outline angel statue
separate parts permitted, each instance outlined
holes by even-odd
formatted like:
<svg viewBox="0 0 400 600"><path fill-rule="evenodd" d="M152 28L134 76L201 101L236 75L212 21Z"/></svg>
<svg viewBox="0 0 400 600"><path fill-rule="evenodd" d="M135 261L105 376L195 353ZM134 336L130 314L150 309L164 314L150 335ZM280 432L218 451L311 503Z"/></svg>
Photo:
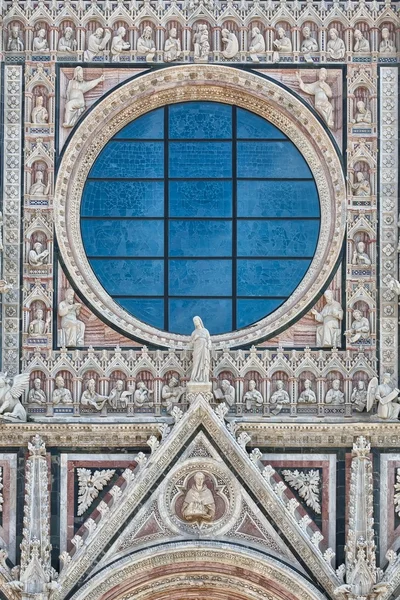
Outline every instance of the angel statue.
<svg viewBox="0 0 400 600"><path fill-rule="evenodd" d="M367 394L367 411L369 412L372 408L376 399L378 402L377 414L379 418L394 420L398 419L400 410L400 405L397 401L400 391L391 384L391 374L386 372L383 376L383 383L379 384L378 378L374 377L372 378L369 384Z"/></svg>
<svg viewBox="0 0 400 600"><path fill-rule="evenodd" d="M0 372L0 414L5 420L26 422L27 418L26 412L20 400L21 395L28 386L30 377L28 373L23 373L14 377L12 387L6 373Z"/></svg>

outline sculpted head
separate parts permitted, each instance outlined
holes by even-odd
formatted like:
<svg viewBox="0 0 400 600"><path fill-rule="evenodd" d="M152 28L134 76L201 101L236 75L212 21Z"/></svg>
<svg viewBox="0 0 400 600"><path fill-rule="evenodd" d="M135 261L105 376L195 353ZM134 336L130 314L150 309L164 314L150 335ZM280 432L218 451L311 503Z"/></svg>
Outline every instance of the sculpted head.
<svg viewBox="0 0 400 600"><path fill-rule="evenodd" d="M338 37L338 32L336 28L331 28L329 31L329 35L332 40L336 40Z"/></svg>
<svg viewBox="0 0 400 600"><path fill-rule="evenodd" d="M324 297L327 304L332 304L333 300L333 293L331 290L327 290L326 292L325 290Z"/></svg>
<svg viewBox="0 0 400 600"><path fill-rule="evenodd" d="M177 36L177 31L175 27L172 27L169 32L169 36L172 38L176 38Z"/></svg>
<svg viewBox="0 0 400 600"><path fill-rule="evenodd" d="M389 37L390 33L388 28L387 27L383 27L381 32L382 38L382 39L386 41Z"/></svg>
<svg viewBox="0 0 400 600"><path fill-rule="evenodd" d="M203 472L199 471L197 472L196 472L194 476L194 480L196 485L196 487L201 488L203 487L205 479L205 476Z"/></svg>
<svg viewBox="0 0 400 600"><path fill-rule="evenodd" d="M73 32L72 28L68 26L65 28L64 35L64 36L66 40L70 40L72 38Z"/></svg>
<svg viewBox="0 0 400 600"><path fill-rule="evenodd" d="M19 26L17 25L13 25L11 29L11 34L14 39L17 39L19 36ZM383 34L383 29L382 31L382 36Z"/></svg>
<svg viewBox="0 0 400 600"><path fill-rule="evenodd" d="M64 378L60 375L58 375L55 380L56 386L59 390L60 389L64 387Z"/></svg>
<svg viewBox="0 0 400 600"><path fill-rule="evenodd" d="M172 376L169 381L169 387L175 387L177 386L179 382L177 378L174 376Z"/></svg>
<svg viewBox="0 0 400 600"><path fill-rule="evenodd" d="M358 241L357 247L357 251L360 253L364 253L365 247L365 246L364 242L360 241L359 243Z"/></svg>
<svg viewBox="0 0 400 600"><path fill-rule="evenodd" d="M43 102L44 100L43 96L38 96L36 100L36 106L40 106L39 107L43 106Z"/></svg>
<svg viewBox="0 0 400 600"><path fill-rule="evenodd" d="M221 388L224 392L228 392L231 386L230 381L225 379L221 381Z"/></svg>
<svg viewBox="0 0 400 600"><path fill-rule="evenodd" d="M249 383L249 389L250 391L254 391L256 388L256 382L254 380L250 380Z"/></svg>
<svg viewBox="0 0 400 600"><path fill-rule="evenodd" d="M46 34L45 28L44 30L43 28L38 31L38 36L42 38L45 38Z"/></svg>
<svg viewBox="0 0 400 600"><path fill-rule="evenodd" d="M73 78L75 80L81 82L84 80L83 75L83 68L79 66L75 68Z"/></svg>
<svg viewBox="0 0 400 600"><path fill-rule="evenodd" d="M308 379L306 379L304 383L304 388L307 390L311 388L311 381Z"/></svg>
<svg viewBox="0 0 400 600"><path fill-rule="evenodd" d="M37 254L40 254L42 251L42 244L39 242L35 242L33 246L33 248Z"/></svg>
<svg viewBox="0 0 400 600"><path fill-rule="evenodd" d="M42 182L44 177L43 173L44 172L40 170L36 172L35 181L35 182L40 183Z"/></svg>
<svg viewBox="0 0 400 600"><path fill-rule="evenodd" d="M41 310L40 308L36 310L35 315L35 316L37 320L42 320L43 318L43 313L44 315L42 308Z"/></svg>
<svg viewBox="0 0 400 600"><path fill-rule="evenodd" d="M281 39L285 37L285 29L284 31L283 27L279 27L277 30L278 35Z"/></svg>
<svg viewBox="0 0 400 600"><path fill-rule="evenodd" d="M121 26L122 27L119 27L117 31L117 35L121 37L122 38L124 38L126 34L126 31L125 27Z"/></svg>
<svg viewBox="0 0 400 600"><path fill-rule="evenodd" d="M255 36L260 34L260 29L257 27L253 27L252 30L252 37L256 37Z"/></svg>
<svg viewBox="0 0 400 600"><path fill-rule="evenodd" d="M356 174L356 178L358 182L362 182L364 179L364 175L362 171L358 171Z"/></svg>
<svg viewBox="0 0 400 600"><path fill-rule="evenodd" d="M365 112L365 105L364 101L360 100L361 101L358 101L356 105L357 107L358 112Z"/></svg>
<svg viewBox="0 0 400 600"><path fill-rule="evenodd" d="M95 381L92 377L91 379L89 379L87 386L87 388L92 394L95 390Z"/></svg>
<svg viewBox="0 0 400 600"><path fill-rule="evenodd" d="M389 384L391 380L391 374L389 373L384 373L383 378L383 383L385 384Z"/></svg>
<svg viewBox="0 0 400 600"><path fill-rule="evenodd" d="M360 310L357 309L353 311L353 317L355 320L356 321L360 321L362 318L362 314Z"/></svg>
<svg viewBox="0 0 400 600"><path fill-rule="evenodd" d="M302 31L303 35L303 36L305 39L309 39L311 35L311 31L309 26L305 26Z"/></svg>
<svg viewBox="0 0 400 600"><path fill-rule="evenodd" d="M137 385L137 388L142 390L143 389L147 388L146 387L145 383L143 381L139 381Z"/></svg>
<svg viewBox="0 0 400 600"><path fill-rule="evenodd" d="M73 304L74 300L74 291L72 288L68 288L65 293L65 299L68 304Z"/></svg>
<svg viewBox="0 0 400 600"><path fill-rule="evenodd" d="M356 40L360 40L364 37L363 36L362 32L358 29L357 28L354 32L354 36Z"/></svg>
<svg viewBox="0 0 400 600"><path fill-rule="evenodd" d="M41 380L38 378L37 377L34 381L34 389L36 390L40 390L41 388Z"/></svg>
<svg viewBox="0 0 400 600"><path fill-rule="evenodd" d="M228 38L230 34L229 30L228 30L224 28L223 30L222 28L222 37L224 38Z"/></svg>
<svg viewBox="0 0 400 600"><path fill-rule="evenodd" d="M124 384L122 380L120 380L120 379L116 381L116 388L118 391L122 391L123 389Z"/></svg>
<svg viewBox="0 0 400 600"><path fill-rule="evenodd" d="M336 379L332 381L332 389L336 391L338 391L340 387L340 380L338 379Z"/></svg>
<svg viewBox="0 0 400 600"><path fill-rule="evenodd" d="M152 35L152 28L150 26L146 26L143 31L143 37L146 39L151 39Z"/></svg>
<svg viewBox="0 0 400 600"><path fill-rule="evenodd" d="M358 383L358 389L361 391L365 389L365 382L363 380L359 380Z"/></svg>
<svg viewBox="0 0 400 600"><path fill-rule="evenodd" d="M277 390L282 390L284 386L283 381L281 380L277 380L276 386L277 388Z"/></svg>
<svg viewBox="0 0 400 600"><path fill-rule="evenodd" d="M196 329L198 329L203 328L203 324L201 318L199 316L195 316L194 318L193 316L193 322Z"/></svg>
<svg viewBox="0 0 400 600"><path fill-rule="evenodd" d="M101 39L103 36L104 31L103 28L100 27L95 30L95 34L94 34L96 37Z"/></svg>
<svg viewBox="0 0 400 600"><path fill-rule="evenodd" d="M319 72L319 80L321 81L325 81L327 79L328 73L326 69L325 68L321 68Z"/></svg>

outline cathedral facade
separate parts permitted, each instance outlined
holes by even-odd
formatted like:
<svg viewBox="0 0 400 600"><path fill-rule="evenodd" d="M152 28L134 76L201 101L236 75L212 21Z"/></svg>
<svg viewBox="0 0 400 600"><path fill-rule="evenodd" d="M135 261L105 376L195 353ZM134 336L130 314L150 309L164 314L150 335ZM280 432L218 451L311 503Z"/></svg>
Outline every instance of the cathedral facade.
<svg viewBox="0 0 400 600"><path fill-rule="evenodd" d="M399 100L400 14L397 0L1 0L0 5L1 176L0 269L0 600L396 600L400 599L399 180Z"/></svg>

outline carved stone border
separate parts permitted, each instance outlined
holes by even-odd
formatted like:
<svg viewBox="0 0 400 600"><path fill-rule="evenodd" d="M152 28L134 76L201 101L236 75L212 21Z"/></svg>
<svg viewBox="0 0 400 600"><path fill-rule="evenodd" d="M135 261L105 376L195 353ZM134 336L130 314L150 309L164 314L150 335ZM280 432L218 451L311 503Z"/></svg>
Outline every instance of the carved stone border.
<svg viewBox="0 0 400 600"><path fill-rule="evenodd" d="M20 326L19 322L20 312L20 276L21 184L21 150L23 125L22 104L23 72L22 66L5 65L4 74L4 140L3 171L4 175L3 188L3 260L1 278L13 285L13 289L3 295L2 302L2 370L13 376L20 372Z"/></svg>
<svg viewBox="0 0 400 600"><path fill-rule="evenodd" d="M128 334L161 346L184 348L188 346L190 337L167 333L149 326L134 318L113 301L98 281L87 260L80 233L80 206L82 193L89 171L100 152L113 135L132 120L153 109L172 103L193 100L211 100L235 105L248 109L270 121L288 136L304 156L313 174L320 197L321 209L321 226L318 246L309 270L291 297L271 315L258 322L257 326L213 337L215 347L232 347L251 343L272 333L294 319L307 307L326 284L340 253L346 223L345 183L338 155L327 133L309 109L290 93L275 83L254 74L223 66L193 66L172 67L144 75L123 85L99 103L78 128L67 147L59 169L54 198L56 231L60 250L67 268L75 283L90 304L110 322Z"/></svg>

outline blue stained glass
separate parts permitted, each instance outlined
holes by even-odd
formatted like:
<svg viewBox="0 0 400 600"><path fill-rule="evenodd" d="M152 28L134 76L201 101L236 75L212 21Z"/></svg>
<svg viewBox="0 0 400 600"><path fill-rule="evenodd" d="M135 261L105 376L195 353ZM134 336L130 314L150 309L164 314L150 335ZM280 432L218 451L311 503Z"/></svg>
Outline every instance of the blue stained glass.
<svg viewBox="0 0 400 600"><path fill-rule="evenodd" d="M230 217L232 214L232 185L231 181L186 181L171 181L169 184L169 212L171 217Z"/></svg>
<svg viewBox="0 0 400 600"><path fill-rule="evenodd" d="M138 299L134 298L116 298L117 303L140 320L154 327L162 329L164 328L164 298L150 299L142 298Z"/></svg>
<svg viewBox="0 0 400 600"><path fill-rule="evenodd" d="M232 223L229 221L212 221L196 220L180 221L170 221L169 226L169 240L170 256L218 256L230 256L232 251Z"/></svg>
<svg viewBox="0 0 400 600"><path fill-rule="evenodd" d="M123 142L110 141L104 148L95 162L90 172L89 177L94 177L106 179L113 178L162 178L164 175L164 146L163 142Z"/></svg>
<svg viewBox="0 0 400 600"><path fill-rule="evenodd" d="M269 122L257 115L246 110L238 108L237 111L237 135L238 139L242 138L287 139L287 137L277 128Z"/></svg>
<svg viewBox="0 0 400 600"><path fill-rule="evenodd" d="M237 182L237 209L239 217L319 217L320 213L319 198L314 180L306 181L274 181L242 180Z"/></svg>
<svg viewBox="0 0 400 600"><path fill-rule="evenodd" d="M164 112L163 107L150 112L138 118L126 126L116 134L115 139L124 139L128 138L135 139L163 139L164 133Z"/></svg>
<svg viewBox="0 0 400 600"><path fill-rule="evenodd" d="M104 219L92 220L81 220L81 228L85 246L86 253L90 256L132 256L145 257L147 256L162 257L164 253L164 220L137 220L121 219L115 220Z"/></svg>
<svg viewBox="0 0 400 600"><path fill-rule="evenodd" d="M164 217L164 181L89 181L86 182L82 199L81 210L81 216L100 216L104 217L111 216L159 217Z"/></svg>
<svg viewBox="0 0 400 600"><path fill-rule="evenodd" d="M232 169L232 146L231 142L169 142L169 176L173 178L227 178L231 177Z"/></svg>
<svg viewBox="0 0 400 600"><path fill-rule="evenodd" d="M151 260L119 259L98 259L92 258L89 261L94 272L103 286L111 295L158 296L164 295L164 261L160 259Z"/></svg>
<svg viewBox="0 0 400 600"><path fill-rule="evenodd" d="M201 315L211 335L228 332L232 330L232 303L231 299L206 299L200 298L180 299L169 299L169 328L172 332L189 335L193 330L193 322L192 320L194 315Z"/></svg>
<svg viewBox="0 0 400 600"><path fill-rule="evenodd" d="M250 324L258 321L275 311L284 301L284 299L238 299L237 304L237 327L240 328L245 327Z"/></svg>
<svg viewBox="0 0 400 600"><path fill-rule="evenodd" d="M237 147L237 167L238 177L249 178L285 178L289 179L298 178L312 178L311 172L302 155L293 144L287 142L273 141L269 142L259 141L249 142L238 142Z"/></svg>
<svg viewBox="0 0 400 600"><path fill-rule="evenodd" d="M274 256L313 257L317 243L319 231L319 220L305 220L297 219L295 220L280 220L264 221L254 220L238 221L237 228L237 247L239 256Z"/></svg>
<svg viewBox="0 0 400 600"><path fill-rule="evenodd" d="M170 105L169 110L169 135L171 139L217 139L232 138L232 106L209 102L190 102Z"/></svg>
<svg viewBox="0 0 400 600"><path fill-rule="evenodd" d="M301 281L309 267L311 260L309 259L282 260L276 259L238 259L237 270L237 294L240 296L273 296L288 297Z"/></svg>
<svg viewBox="0 0 400 600"><path fill-rule="evenodd" d="M221 260L181 259L179 260L169 260L169 295L180 296L230 296L232 293L232 265L231 260Z"/></svg>

